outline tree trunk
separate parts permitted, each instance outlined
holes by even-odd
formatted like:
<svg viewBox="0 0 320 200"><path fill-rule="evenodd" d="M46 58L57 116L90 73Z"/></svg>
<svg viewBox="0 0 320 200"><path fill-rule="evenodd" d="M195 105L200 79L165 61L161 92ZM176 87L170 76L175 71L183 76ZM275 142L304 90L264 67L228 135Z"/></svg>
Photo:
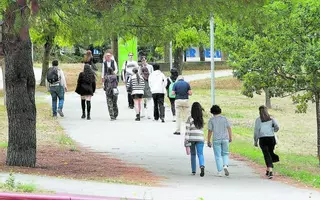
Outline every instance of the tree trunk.
<svg viewBox="0 0 320 200"><path fill-rule="evenodd" d="M174 53L174 67L178 70L179 74L182 74L183 68L182 70L183 65L182 67L183 61L183 54L184 52L182 48L176 48L176 49Z"/></svg>
<svg viewBox="0 0 320 200"><path fill-rule="evenodd" d="M55 38L51 36L47 36L45 45L44 46L44 52L42 64L42 70L40 86L46 86L46 76L49 66L50 54L53 47L54 39Z"/></svg>
<svg viewBox="0 0 320 200"><path fill-rule="evenodd" d="M271 104L271 100L270 93L268 88L264 88L265 96L265 106L270 109L272 108Z"/></svg>
<svg viewBox="0 0 320 200"><path fill-rule="evenodd" d="M315 95L316 105L316 110L317 126L317 154L319 161L319 168L320 166L320 93L316 93Z"/></svg>
<svg viewBox="0 0 320 200"><path fill-rule="evenodd" d="M6 97L5 82L5 59L3 58L4 59L0 59L0 64L2 71L3 88L4 103L5 106L6 104Z"/></svg>
<svg viewBox="0 0 320 200"><path fill-rule="evenodd" d="M117 64L119 64L118 59L118 38L117 34L113 34L112 39L112 47L113 55Z"/></svg>
<svg viewBox="0 0 320 200"><path fill-rule="evenodd" d="M164 61L165 63L169 63L170 61L170 44L168 43L167 42L164 46Z"/></svg>
<svg viewBox="0 0 320 200"><path fill-rule="evenodd" d="M35 94L35 80L31 52L31 43L28 26L29 12L26 1L11 1L4 14L4 31L3 35L5 60L6 61L5 70L5 84L7 101L6 104L8 120L8 143L6 164L12 166L16 166L35 167L36 161L36 117Z"/></svg>
<svg viewBox="0 0 320 200"><path fill-rule="evenodd" d="M205 57L204 48L203 44L201 43L199 47L200 61L205 61Z"/></svg>

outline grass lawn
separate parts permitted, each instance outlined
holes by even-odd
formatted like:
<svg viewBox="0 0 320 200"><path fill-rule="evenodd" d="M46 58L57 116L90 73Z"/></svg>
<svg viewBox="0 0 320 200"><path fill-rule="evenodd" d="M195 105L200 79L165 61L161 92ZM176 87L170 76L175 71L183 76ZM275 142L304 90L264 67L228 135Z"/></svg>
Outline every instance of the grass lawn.
<svg viewBox="0 0 320 200"><path fill-rule="evenodd" d="M275 171L295 179L301 182L315 187L320 188L320 169L318 163L317 153L316 116L314 104L310 104L306 114L299 114L295 113L295 105L292 104L291 98L272 98L271 101L273 108L269 110L269 113L276 118L280 126L280 130L277 135L279 139L279 143L276 147L276 151L280 158L280 163L275 164ZM241 83L234 78L230 77L216 79L215 102L222 108L222 114L226 116L232 123L233 127L234 141L230 144L231 152L246 157L255 162L264 166L263 156L260 149L253 147L253 134L254 122L258 115L258 107L264 104L264 95L255 95L254 98L249 98L240 94ZM210 79L205 80L190 82L193 89L193 95L191 98L191 102L197 101L201 103L205 109L205 123L211 117L210 110L211 105L210 92Z"/></svg>

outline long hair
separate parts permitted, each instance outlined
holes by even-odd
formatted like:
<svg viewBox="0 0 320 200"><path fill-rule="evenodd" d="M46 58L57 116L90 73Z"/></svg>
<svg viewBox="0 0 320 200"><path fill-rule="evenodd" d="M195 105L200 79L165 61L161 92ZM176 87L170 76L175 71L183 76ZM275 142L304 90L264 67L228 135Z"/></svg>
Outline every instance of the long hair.
<svg viewBox="0 0 320 200"><path fill-rule="evenodd" d="M87 50L86 55L84 57L84 62L89 62L92 57L93 57L92 54L91 50Z"/></svg>
<svg viewBox="0 0 320 200"><path fill-rule="evenodd" d="M89 64L85 64L84 67L83 74L84 72L84 80L87 82L92 83L90 82L95 82L95 74L92 70L90 65Z"/></svg>
<svg viewBox="0 0 320 200"><path fill-rule="evenodd" d="M144 67L141 68L142 75L144 79L144 80L148 80L150 73L149 75L149 71L148 68L144 66Z"/></svg>
<svg viewBox="0 0 320 200"><path fill-rule="evenodd" d="M268 108L265 106L263 105L259 107L259 112L260 118L262 122L266 122L271 120L271 118L268 112Z"/></svg>
<svg viewBox="0 0 320 200"><path fill-rule="evenodd" d="M138 84L140 84L140 76L138 72L138 70L139 69L135 68L131 71L136 75Z"/></svg>
<svg viewBox="0 0 320 200"><path fill-rule="evenodd" d="M195 102L192 104L191 113L191 117L193 118L195 127L199 129L202 129L204 126L203 113L204 109L202 107L199 102Z"/></svg>

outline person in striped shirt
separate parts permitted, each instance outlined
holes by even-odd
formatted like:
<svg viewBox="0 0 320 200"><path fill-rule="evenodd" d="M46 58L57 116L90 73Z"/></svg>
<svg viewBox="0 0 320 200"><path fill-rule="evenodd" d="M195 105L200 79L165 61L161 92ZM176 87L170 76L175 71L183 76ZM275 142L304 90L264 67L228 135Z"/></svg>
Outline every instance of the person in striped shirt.
<svg viewBox="0 0 320 200"><path fill-rule="evenodd" d="M132 70L133 74L127 83L127 88L132 91L131 93L134 103L134 105L136 113L136 117L135 121L140 121L141 104L144 92L145 82L144 84L144 79L140 76L138 72L139 70L136 68L135 68Z"/></svg>
<svg viewBox="0 0 320 200"><path fill-rule="evenodd" d="M192 105L191 112L191 116L188 117L186 124L185 147L190 146L191 163L192 173L194 176L196 173L196 153L197 155L199 160L200 172L200 176L203 177L204 175L204 167L205 169L204 162L203 150L204 144L204 136L203 129L204 125L203 114L203 109L199 102L194 102Z"/></svg>

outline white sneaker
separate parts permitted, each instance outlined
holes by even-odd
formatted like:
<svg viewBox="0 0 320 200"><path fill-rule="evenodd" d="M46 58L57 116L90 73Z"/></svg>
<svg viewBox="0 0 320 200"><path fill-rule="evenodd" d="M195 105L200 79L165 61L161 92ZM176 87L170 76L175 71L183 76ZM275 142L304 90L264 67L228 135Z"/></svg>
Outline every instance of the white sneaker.
<svg viewBox="0 0 320 200"><path fill-rule="evenodd" d="M223 175L221 170L220 172L217 172L217 176L220 177L224 176Z"/></svg>
<svg viewBox="0 0 320 200"><path fill-rule="evenodd" d="M225 176L229 176L229 173L228 168L229 167L225 166L224 167Z"/></svg>
<svg viewBox="0 0 320 200"><path fill-rule="evenodd" d="M173 122L176 122L176 116L173 116Z"/></svg>

